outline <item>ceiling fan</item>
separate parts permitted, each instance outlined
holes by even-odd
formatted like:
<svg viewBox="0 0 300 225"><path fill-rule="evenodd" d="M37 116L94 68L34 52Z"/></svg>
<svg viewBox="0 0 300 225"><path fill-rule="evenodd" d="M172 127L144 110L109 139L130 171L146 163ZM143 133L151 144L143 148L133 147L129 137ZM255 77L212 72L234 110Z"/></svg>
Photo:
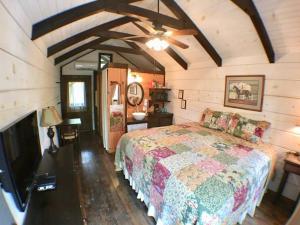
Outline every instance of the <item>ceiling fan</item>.
<svg viewBox="0 0 300 225"><path fill-rule="evenodd" d="M160 0L158 0L157 3L157 18L154 22L153 20L152 26L147 25L149 24L144 23L141 25L136 22L132 22L146 35L140 36L136 36L124 38L125 39L129 41L135 41L144 42L148 47L157 51L163 50L167 48L170 44L172 44L184 49L187 49L189 46L173 38L175 36L194 35L198 32L193 29L169 30L168 30L162 26L164 25L159 21L160 9Z"/></svg>

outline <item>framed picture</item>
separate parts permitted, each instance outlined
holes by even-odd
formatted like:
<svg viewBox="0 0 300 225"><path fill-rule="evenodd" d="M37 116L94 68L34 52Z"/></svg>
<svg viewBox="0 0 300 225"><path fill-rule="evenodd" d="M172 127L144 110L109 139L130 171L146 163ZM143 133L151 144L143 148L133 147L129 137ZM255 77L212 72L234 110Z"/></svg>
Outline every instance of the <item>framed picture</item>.
<svg viewBox="0 0 300 225"><path fill-rule="evenodd" d="M244 76L226 76L225 83L225 87L224 106L236 108L249 110L256 111L262 111L264 91L265 75L246 75Z"/></svg>
<svg viewBox="0 0 300 225"><path fill-rule="evenodd" d="M183 99L184 95L184 90L179 90L178 93L178 99Z"/></svg>
<svg viewBox="0 0 300 225"><path fill-rule="evenodd" d="M129 93L133 95L137 95L137 85L135 84L133 84L129 86Z"/></svg>
<svg viewBox="0 0 300 225"><path fill-rule="evenodd" d="M183 100L182 98L181 103L181 109L186 109L186 100Z"/></svg>

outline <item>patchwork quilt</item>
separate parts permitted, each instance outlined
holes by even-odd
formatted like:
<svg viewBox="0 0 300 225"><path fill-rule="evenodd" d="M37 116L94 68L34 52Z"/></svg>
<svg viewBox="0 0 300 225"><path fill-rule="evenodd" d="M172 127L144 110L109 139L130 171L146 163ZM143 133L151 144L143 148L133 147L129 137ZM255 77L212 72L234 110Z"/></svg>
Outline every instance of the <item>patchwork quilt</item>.
<svg viewBox="0 0 300 225"><path fill-rule="evenodd" d="M155 217L157 224L164 225L188 224L207 225L232 224L241 223L247 214L253 214L263 195L274 163L274 153L268 146L254 144L222 132L205 128L196 123L185 124L134 131L123 135L118 144L115 159L116 170L122 170L139 196L148 207L151 216Z"/></svg>

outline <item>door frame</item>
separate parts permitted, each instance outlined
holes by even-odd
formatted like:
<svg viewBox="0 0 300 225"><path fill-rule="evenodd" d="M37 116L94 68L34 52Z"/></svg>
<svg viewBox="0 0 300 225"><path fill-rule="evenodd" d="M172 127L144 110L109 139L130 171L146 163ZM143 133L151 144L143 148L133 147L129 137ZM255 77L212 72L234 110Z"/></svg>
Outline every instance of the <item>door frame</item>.
<svg viewBox="0 0 300 225"><path fill-rule="evenodd" d="M90 75L62 75L61 78L61 110L62 116L63 118L67 118L67 113L68 115L67 108L68 101L67 98L67 92L68 90L67 83L71 81L72 82L77 82L75 81L82 82L87 82L86 97L87 105L87 109L89 116L90 125L89 129L81 130L82 131L87 131L89 132L93 130L93 112L92 108L93 106L92 85L92 76Z"/></svg>

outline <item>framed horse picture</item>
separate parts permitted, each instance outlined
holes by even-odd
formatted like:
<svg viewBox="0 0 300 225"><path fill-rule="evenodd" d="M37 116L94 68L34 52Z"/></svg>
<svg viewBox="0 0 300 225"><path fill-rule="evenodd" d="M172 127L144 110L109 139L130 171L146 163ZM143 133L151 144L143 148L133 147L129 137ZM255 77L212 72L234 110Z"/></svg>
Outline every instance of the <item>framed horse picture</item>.
<svg viewBox="0 0 300 225"><path fill-rule="evenodd" d="M244 76L226 76L225 81L225 87L224 106L255 111L262 111L264 91L265 75L246 75Z"/></svg>

